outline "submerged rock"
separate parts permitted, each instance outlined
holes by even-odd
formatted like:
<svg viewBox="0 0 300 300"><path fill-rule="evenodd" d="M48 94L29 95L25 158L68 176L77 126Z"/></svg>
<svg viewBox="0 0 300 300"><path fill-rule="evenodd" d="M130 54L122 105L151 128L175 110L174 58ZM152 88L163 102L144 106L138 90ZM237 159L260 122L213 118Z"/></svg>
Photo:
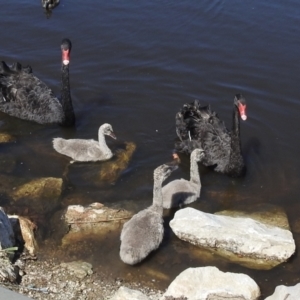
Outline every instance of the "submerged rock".
<svg viewBox="0 0 300 300"><path fill-rule="evenodd" d="M295 253L295 243L291 232L281 228L264 224L250 218L233 217L204 213L192 208L186 208L176 212L174 219L169 223L174 233L181 239L202 247L214 249L220 254L229 258L234 257L234 262L240 260L246 262L251 260L252 264L251 267L255 267L255 261L259 267L271 268L289 259Z"/></svg>
<svg viewBox="0 0 300 300"><path fill-rule="evenodd" d="M16 187L9 194L14 201L18 202L18 204L26 205L30 207L34 207L34 210L42 214L53 211L59 204L59 199L62 191L63 181L61 178L45 177L47 178L40 178L32 180Z"/></svg>
<svg viewBox="0 0 300 300"><path fill-rule="evenodd" d="M290 287L282 285L276 287L274 293L270 296L265 299L266 300L299 300L300 298L300 283L299 283L294 286L290 286Z"/></svg>
<svg viewBox="0 0 300 300"><path fill-rule="evenodd" d="M110 231L120 229L124 223L131 217L132 217L132 213L122 209L114 209L106 207L100 203L94 203L87 206L76 205L72 205L68 206L62 217L62 218L69 227L69 231L62 240L63 244L67 244L82 240L84 236L91 235L104 235Z"/></svg>
<svg viewBox="0 0 300 300"><path fill-rule="evenodd" d="M8 134L4 133L0 133L0 143L5 143L14 142L16 139L12 136Z"/></svg>
<svg viewBox="0 0 300 300"><path fill-rule="evenodd" d="M173 297L174 299L203 300L217 300L224 299L247 300L256 300L260 295L260 290L256 282L247 275L243 274L224 272L215 267L200 267L196 268L189 268L179 274L169 286L162 298L162 300L171 299L167 297Z"/></svg>
<svg viewBox="0 0 300 300"><path fill-rule="evenodd" d="M101 181L105 181L110 183L114 183L119 177L124 170L126 170L134 152L135 152L136 146L134 143L129 142L124 146L126 146L125 150L118 150L115 155L116 156L114 160L104 162L101 168L100 174L100 179Z"/></svg>

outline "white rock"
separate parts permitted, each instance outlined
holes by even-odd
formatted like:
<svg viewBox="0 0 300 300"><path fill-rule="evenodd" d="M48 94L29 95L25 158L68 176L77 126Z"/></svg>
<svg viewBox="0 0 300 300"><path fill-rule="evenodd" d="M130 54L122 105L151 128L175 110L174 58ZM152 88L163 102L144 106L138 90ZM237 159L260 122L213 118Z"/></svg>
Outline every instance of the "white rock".
<svg viewBox="0 0 300 300"><path fill-rule="evenodd" d="M4 211L3 208L0 207L0 250L8 248L13 247L15 243L15 238L13 230L12 225L8 217Z"/></svg>
<svg viewBox="0 0 300 300"><path fill-rule="evenodd" d="M299 300L300 298L300 283L299 283L294 286L292 286L288 287L283 285L277 286L273 294L265 299L266 300Z"/></svg>
<svg viewBox="0 0 300 300"><path fill-rule="evenodd" d="M119 289L110 300L149 300L149 298L139 291L133 290L126 287L120 287Z"/></svg>
<svg viewBox="0 0 300 300"><path fill-rule="evenodd" d="M278 227L266 225L250 218L233 217L204 213L192 208L186 208L176 212L174 219L169 223L173 231L180 239L190 242L195 245L217 249L221 249L239 255L259 259L283 262L287 260L295 251L295 243L291 232L287 230Z"/></svg>
<svg viewBox="0 0 300 300"><path fill-rule="evenodd" d="M175 298L185 297L189 300L219 300L224 299L247 300L256 300L260 295L260 290L255 281L245 274L225 273L214 267L200 267L196 268L189 268L178 275L168 288L166 292L160 300L165 300L167 296L171 296Z"/></svg>

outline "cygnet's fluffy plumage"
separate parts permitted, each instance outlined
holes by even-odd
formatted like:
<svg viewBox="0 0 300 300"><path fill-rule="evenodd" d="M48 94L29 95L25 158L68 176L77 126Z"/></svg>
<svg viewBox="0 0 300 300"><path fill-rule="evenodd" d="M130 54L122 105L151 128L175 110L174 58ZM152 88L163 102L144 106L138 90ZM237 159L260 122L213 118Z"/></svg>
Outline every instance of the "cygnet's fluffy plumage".
<svg viewBox="0 0 300 300"><path fill-rule="evenodd" d="M147 257L149 253L158 248L162 241L164 232L163 221L162 193L161 189L162 183L171 173L171 172L177 168L176 164L172 163L170 164L165 164L160 166L154 170L153 204L149 207L141 211L132 217L129 221L124 224L121 234L121 238L120 257L123 262L132 265L140 262Z"/></svg>
<svg viewBox="0 0 300 300"><path fill-rule="evenodd" d="M53 138L53 146L56 151L60 153L70 157L75 161L79 161L83 162L90 161L102 161L110 159L113 155L112 151L108 147L105 140L105 135L107 135L115 139L116 139L111 124L106 124L101 125L98 132L98 141L92 139L88 140L80 139L73 139Z"/></svg>
<svg viewBox="0 0 300 300"><path fill-rule="evenodd" d="M189 204L195 201L200 197L201 185L200 176L198 168L198 162L200 162L204 156L204 151L201 149L195 149L191 154L190 161L191 159L190 166L190 181L184 179L180 179L174 180L170 182L162 188L163 200L163 208L169 209L173 207L177 207L185 204Z"/></svg>

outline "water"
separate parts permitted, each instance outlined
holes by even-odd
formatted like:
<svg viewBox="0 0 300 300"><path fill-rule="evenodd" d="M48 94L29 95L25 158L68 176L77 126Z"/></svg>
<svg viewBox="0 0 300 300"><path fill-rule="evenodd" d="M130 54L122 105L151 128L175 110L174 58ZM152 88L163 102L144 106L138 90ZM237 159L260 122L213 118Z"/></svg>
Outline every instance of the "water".
<svg viewBox="0 0 300 300"><path fill-rule="evenodd" d="M230 129L234 93L241 92L248 102L248 120L241 125L243 150L248 169L245 179L234 180L201 167L203 185L201 199L193 207L212 213L225 209L233 209L242 204L246 207L262 203L276 204L286 210L291 226L297 221L299 208L298 193L300 174L298 127L300 66L298 62L300 25L299 2L289 0L285 2L265 0L261 1L144 1L62 1L47 20L40 2L12 0L1 7L1 60L31 65L36 75L47 83L58 95L60 84L60 42L63 37L71 38L73 45L70 70L73 103L77 119L76 129L65 129L58 126L42 126L19 120L0 114L0 130L16 137L16 143L1 146L0 154L13 156L17 164L12 174L19 177L32 178L52 176L61 177L68 160L54 153L50 143L53 137L65 137L96 138L99 125L105 122L111 123L120 142L131 141L138 146L127 170L113 186L84 180L89 174L100 168L101 164L74 165L70 167L69 179L73 187L64 197L74 194L88 195L80 204L99 201L107 205L124 207L135 212L151 204L152 192L152 172L155 167L169 160L176 136L174 116L184 103L199 99L205 104L210 103ZM167 227L167 221L172 218L171 212L166 218L166 237L161 248L140 265L132 267L123 264L119 258L119 234L113 234L97 241L83 241L62 254L57 250L48 254L63 259L85 259L93 263L95 268L127 280L139 280L155 287L166 288L179 272L189 267L214 265L225 271L240 272L250 275L259 285L264 297L272 294L275 286L280 284L293 285L299 282L299 257L297 253L290 261L269 271L252 270L200 252L196 248L178 240ZM189 177L188 159L183 158L183 164L173 177ZM46 225L42 235L47 244L40 243L45 254L52 241ZM293 231L296 244L300 244L300 235ZM11 207L3 198L0 204ZM63 197L61 209L68 203ZM110 139L110 146L119 145ZM157 273L153 282L153 269Z"/></svg>

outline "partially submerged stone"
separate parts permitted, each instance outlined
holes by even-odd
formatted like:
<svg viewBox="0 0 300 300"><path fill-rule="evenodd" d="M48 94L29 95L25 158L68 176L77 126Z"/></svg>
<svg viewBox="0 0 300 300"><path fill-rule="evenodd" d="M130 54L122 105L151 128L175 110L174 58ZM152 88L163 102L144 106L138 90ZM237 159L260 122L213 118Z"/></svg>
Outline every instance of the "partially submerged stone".
<svg viewBox="0 0 300 300"><path fill-rule="evenodd" d="M77 205L72 205L68 206L62 218L69 227L69 232L64 236L63 240L63 244L67 244L82 240L83 236L92 235L104 235L113 230L117 230L121 228L124 222L125 222L132 217L132 213L122 209L115 209L109 208L100 203L93 203L87 206Z"/></svg>
<svg viewBox="0 0 300 300"><path fill-rule="evenodd" d="M270 296L265 299L266 300L299 300L300 298L300 283L299 283L294 286L287 286L281 285L276 287L274 293Z"/></svg>
<svg viewBox="0 0 300 300"><path fill-rule="evenodd" d="M169 223L174 233L181 239L201 247L210 248L215 250L220 254L229 258L235 257L231 260L238 262L240 260L245 263L251 261L252 265L247 265L254 268L257 261L257 267L264 268L269 268L279 264L289 259L295 253L295 243L291 232L281 228L264 224L250 218L233 217L204 213L192 208L186 208L176 212L174 219Z"/></svg>
<svg viewBox="0 0 300 300"><path fill-rule="evenodd" d="M28 203L29 207L34 207L35 211L37 211L42 214L53 211L59 204L59 199L62 191L63 181L61 178L45 177L47 178L40 178L32 180L16 187L9 194L14 201L24 204Z"/></svg>
<svg viewBox="0 0 300 300"><path fill-rule="evenodd" d="M256 282L247 275L243 274L224 272L215 267L199 267L197 268L189 268L179 274L169 286L162 298L162 300L167 300L169 296L177 299L200 300L217 300L224 299L247 300L256 300L260 295L260 290Z"/></svg>
<svg viewBox="0 0 300 300"><path fill-rule="evenodd" d="M121 286L118 290L110 300L149 300L149 298L141 292L136 290L131 289Z"/></svg>
<svg viewBox="0 0 300 300"><path fill-rule="evenodd" d="M247 206L247 210L243 209L229 210L220 211L215 213L215 215L222 215L234 217L250 218L258 221L267 225L278 227L285 229L290 230L289 222L287 216L285 212L281 207L274 205L264 203L254 205L249 209Z"/></svg>
<svg viewBox="0 0 300 300"><path fill-rule="evenodd" d="M0 143L5 143L14 142L16 139L12 136L8 134L4 133L0 133Z"/></svg>

